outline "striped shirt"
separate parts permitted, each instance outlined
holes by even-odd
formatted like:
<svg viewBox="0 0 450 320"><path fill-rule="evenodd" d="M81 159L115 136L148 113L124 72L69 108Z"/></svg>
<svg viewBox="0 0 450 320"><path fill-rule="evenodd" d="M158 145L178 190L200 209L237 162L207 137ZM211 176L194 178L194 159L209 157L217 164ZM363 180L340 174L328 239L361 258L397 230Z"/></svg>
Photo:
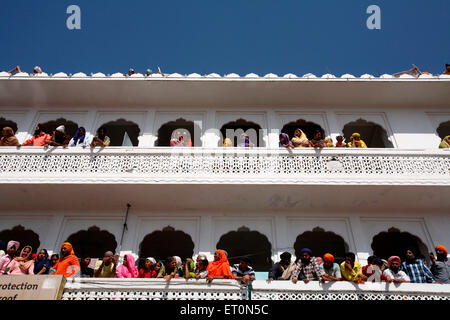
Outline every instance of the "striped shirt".
<svg viewBox="0 0 450 320"><path fill-rule="evenodd" d="M401 264L400 270L405 272L409 277L412 283L431 283L435 282L433 275L430 270L421 259L417 259L412 263L405 261Z"/></svg>
<svg viewBox="0 0 450 320"><path fill-rule="evenodd" d="M238 277L242 277L246 275L251 276L255 276L255 272L252 267L248 266L247 267L244 271L239 268L239 264L234 264L231 268L232 273L233 275Z"/></svg>

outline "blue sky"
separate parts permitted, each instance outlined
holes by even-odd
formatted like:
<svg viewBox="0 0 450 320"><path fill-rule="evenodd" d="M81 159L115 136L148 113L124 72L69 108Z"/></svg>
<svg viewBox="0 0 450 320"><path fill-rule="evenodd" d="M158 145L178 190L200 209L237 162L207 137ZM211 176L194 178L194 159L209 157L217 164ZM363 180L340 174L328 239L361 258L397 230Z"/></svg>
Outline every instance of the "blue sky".
<svg viewBox="0 0 450 320"><path fill-rule="evenodd" d="M72 0L0 0L0 70L8 70L17 65L29 73L38 64L47 73L65 72L106 73L125 72L131 67L140 72L160 66L163 72L187 74L194 72L204 74L215 72L222 75L234 72L243 75L253 72L262 75L269 73L281 75L288 73L302 75L309 72L320 75L330 72L336 75L350 73L358 76L365 73L378 75L406 70L414 63L423 71L441 74L446 63L450 63L450 0L340 0L191 0ZM81 30L69 30L66 26L67 6L77 4L81 10ZM374 4L381 8L381 30L370 30L366 27L367 7Z"/></svg>

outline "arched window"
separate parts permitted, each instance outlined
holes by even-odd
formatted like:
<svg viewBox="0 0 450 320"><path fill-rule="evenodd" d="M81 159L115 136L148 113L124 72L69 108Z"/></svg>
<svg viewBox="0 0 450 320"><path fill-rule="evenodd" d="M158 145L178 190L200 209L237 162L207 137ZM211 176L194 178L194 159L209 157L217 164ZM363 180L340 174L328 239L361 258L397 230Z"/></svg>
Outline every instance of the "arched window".
<svg viewBox="0 0 450 320"><path fill-rule="evenodd" d="M158 260L164 260L168 257L173 256L180 256L182 259L187 258L192 258L194 251L194 244L190 235L183 232L184 231L176 230L169 225L161 230L158 230L146 235L140 244L139 249L140 262L144 261L146 257L153 257Z"/></svg>
<svg viewBox="0 0 450 320"><path fill-rule="evenodd" d="M182 118L178 118L177 120L168 122L164 124L159 128L158 133L158 138L155 142L155 146L163 146L165 147L170 146L170 141L177 132L184 136L185 141L191 140L193 146L202 146L201 137L201 129L198 125L191 121L188 121Z"/></svg>
<svg viewBox="0 0 450 320"><path fill-rule="evenodd" d="M361 139L366 143L367 147L374 148L393 148L393 144L388 138L386 130L379 125L365 120L361 118L357 120L346 124L343 129L343 134L346 142L350 142L350 138L353 133L358 133L361 135Z"/></svg>
<svg viewBox="0 0 450 320"><path fill-rule="evenodd" d="M441 139L444 139L445 137L450 135L450 121L447 121L440 124L436 131ZM1 117L0 119L1 121Z"/></svg>
<svg viewBox="0 0 450 320"><path fill-rule="evenodd" d="M290 122L283 126L281 130L282 133L284 133L288 134L291 139L294 137L295 130L297 129L301 129L306 135L309 140L313 139L316 131L319 130L321 133L323 138L325 138L325 132L323 128L319 125L313 122L306 121L302 119L298 119L298 120L291 122Z"/></svg>
<svg viewBox="0 0 450 320"><path fill-rule="evenodd" d="M49 121L44 123L43 123L45 127L45 132L51 135L56 128L62 125L64 125L65 129L65 133L71 137L75 135L76 131L78 128L78 124L69 120L67 120L63 118L57 118L59 119Z"/></svg>
<svg viewBox="0 0 450 320"><path fill-rule="evenodd" d="M32 253L36 253L39 248L40 250L40 244L39 235L35 233L35 232L31 230L26 230L22 225L18 225L10 229L4 230L0 232L0 239L6 244L12 240L19 241L20 245L18 252L27 245L30 245L32 248Z"/></svg>
<svg viewBox="0 0 450 320"><path fill-rule="evenodd" d="M266 236L256 231L252 231L248 228L243 226L236 231L232 231L222 236L216 246L217 249L225 250L228 254L230 265L239 263L239 258L243 256L248 256L251 260L251 265L255 271L266 271L270 270L272 264L271 257L272 247Z"/></svg>
<svg viewBox="0 0 450 320"><path fill-rule="evenodd" d="M96 258L103 258L105 252L110 251L114 252L117 246L117 243L115 239L115 236L106 230L101 230L97 226L93 226L85 230L81 230L73 234L68 237L67 242L70 242L72 244L75 254L79 258L87 257Z"/></svg>
<svg viewBox="0 0 450 320"><path fill-rule="evenodd" d="M390 256L398 256L404 261L406 253L407 247L412 247L423 255L419 258L423 258L428 261L429 259L427 246L422 242L420 238L407 232L402 232L398 229L393 227L385 231L381 232L373 237L371 247L375 256L382 258L387 260Z"/></svg>
<svg viewBox="0 0 450 320"><path fill-rule="evenodd" d="M322 257L326 253L331 253L335 258L335 263L340 263L345 260L345 254L348 250L348 246L342 237L330 231L325 231L323 228L317 227L311 231L307 231L297 236L296 240L294 244L295 254L297 258L300 257L300 251L304 248L308 248L312 250L313 256L318 257Z"/></svg>
<svg viewBox="0 0 450 320"><path fill-rule="evenodd" d="M132 121L128 121L122 118L115 121L108 122L100 126L106 129L106 134L110 139L110 146L138 146L139 141L138 140L140 129L138 125Z"/></svg>
<svg viewBox="0 0 450 320"><path fill-rule="evenodd" d="M2 117L0 117L0 132L5 127L9 127L13 129L14 133L16 133L18 128L17 124L14 122L10 120L8 120Z"/></svg>
<svg viewBox="0 0 450 320"><path fill-rule="evenodd" d="M230 138L234 147L239 146L243 142L241 136L244 133L248 135L251 141L255 147L264 147L265 145L264 141L261 135L261 126L253 122L241 118L235 121L229 122L223 125L220 130L223 138ZM222 146L223 141L219 141L219 146Z"/></svg>

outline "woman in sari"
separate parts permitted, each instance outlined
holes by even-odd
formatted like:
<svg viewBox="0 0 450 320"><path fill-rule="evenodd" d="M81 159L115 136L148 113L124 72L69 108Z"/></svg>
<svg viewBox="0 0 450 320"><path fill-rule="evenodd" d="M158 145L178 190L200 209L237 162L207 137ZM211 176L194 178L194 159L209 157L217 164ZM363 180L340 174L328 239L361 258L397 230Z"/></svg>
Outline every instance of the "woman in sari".
<svg viewBox="0 0 450 320"><path fill-rule="evenodd" d="M178 271L178 262L175 256L171 257L169 257L166 262L165 266L161 267L161 268L157 277L158 278L163 278L167 280L168 282L171 279L175 277Z"/></svg>
<svg viewBox="0 0 450 320"><path fill-rule="evenodd" d="M10 265L10 269L8 273L8 274L13 275L24 275L28 274L33 275L34 265L34 261L32 258L32 247L27 245L22 250L19 257L15 257L11 264Z"/></svg>
<svg viewBox="0 0 450 320"><path fill-rule="evenodd" d="M139 274L138 269L135 265L135 261L134 257L130 254L125 254L123 262L123 264L117 267L116 276L118 278L138 278Z"/></svg>
<svg viewBox="0 0 450 320"><path fill-rule="evenodd" d="M14 133L13 129L10 127L4 127L2 130L0 140L0 146L20 146L20 144Z"/></svg>
<svg viewBox="0 0 450 320"><path fill-rule="evenodd" d="M224 138L223 141L223 147L232 147L233 145L233 144L230 138Z"/></svg>
<svg viewBox="0 0 450 320"><path fill-rule="evenodd" d="M353 133L351 137L350 138L351 142L348 143L347 147L354 148L367 148L367 146L364 141L360 139L360 134L358 133Z"/></svg>
<svg viewBox="0 0 450 320"><path fill-rule="evenodd" d="M450 135L449 135L445 137L444 138L441 143L440 142L439 148L450 148Z"/></svg>
<svg viewBox="0 0 450 320"><path fill-rule="evenodd" d="M207 282L210 283L214 279L221 279L225 278L228 279L232 279L233 277L227 257L224 251L220 249L217 249L214 255L214 261L210 262L207 268L208 273Z"/></svg>
<svg viewBox="0 0 450 320"><path fill-rule="evenodd" d="M176 277L181 277L186 279L193 278L195 279L195 265L194 261L190 258L187 258L180 268L178 270Z"/></svg>
<svg viewBox="0 0 450 320"><path fill-rule="evenodd" d="M307 137L305 133L300 129L296 129L294 133L294 137L291 140L295 148L296 147L309 147L309 142Z"/></svg>
<svg viewBox="0 0 450 320"><path fill-rule="evenodd" d="M316 131L314 135L314 138L309 141L311 147L317 148L321 148L326 147L326 145L323 139L322 140L322 135L321 131L317 130Z"/></svg>
<svg viewBox="0 0 450 320"><path fill-rule="evenodd" d="M248 135L245 133L244 132L241 136L241 141L239 145L239 147L254 147L254 145L250 139L249 135Z"/></svg>
<svg viewBox="0 0 450 320"><path fill-rule="evenodd" d="M279 147L282 148L280 147L290 148L294 148L294 146L292 142L290 141L289 136L285 133L280 133L279 138Z"/></svg>
<svg viewBox="0 0 450 320"><path fill-rule="evenodd" d="M139 278L155 278L157 277L157 273L154 268L156 261L153 257L148 257L145 259L145 263L143 267L139 271Z"/></svg>
<svg viewBox="0 0 450 320"><path fill-rule="evenodd" d="M34 266L34 274L38 275L45 274L49 274L51 264L48 253L46 249L41 249L35 261Z"/></svg>

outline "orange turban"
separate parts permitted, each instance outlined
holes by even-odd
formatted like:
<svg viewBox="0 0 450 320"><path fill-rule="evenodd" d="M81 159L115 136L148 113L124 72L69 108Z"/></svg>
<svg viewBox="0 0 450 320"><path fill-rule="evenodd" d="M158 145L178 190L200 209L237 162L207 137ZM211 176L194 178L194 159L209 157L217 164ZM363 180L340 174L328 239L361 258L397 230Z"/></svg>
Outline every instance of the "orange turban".
<svg viewBox="0 0 450 320"><path fill-rule="evenodd" d="M329 262L334 263L334 256L332 254L328 253L326 253L325 255L324 253L323 259L324 261L328 261Z"/></svg>
<svg viewBox="0 0 450 320"><path fill-rule="evenodd" d="M69 251L71 255L75 255L72 245L68 242L64 242L61 246L61 248L64 247L66 247L68 251Z"/></svg>
<svg viewBox="0 0 450 320"><path fill-rule="evenodd" d="M440 250L444 251L445 255L449 255L448 254L446 247L445 247L441 245L437 245L435 248L435 250Z"/></svg>

